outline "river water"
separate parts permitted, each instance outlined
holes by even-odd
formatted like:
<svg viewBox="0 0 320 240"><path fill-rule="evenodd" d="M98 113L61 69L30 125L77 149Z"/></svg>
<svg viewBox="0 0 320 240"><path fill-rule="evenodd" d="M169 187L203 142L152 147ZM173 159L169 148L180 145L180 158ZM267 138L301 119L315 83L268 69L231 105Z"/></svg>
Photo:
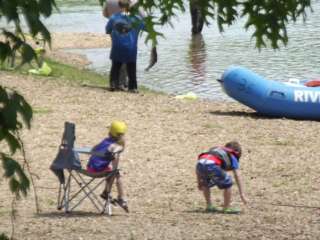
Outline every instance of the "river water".
<svg viewBox="0 0 320 240"><path fill-rule="evenodd" d="M320 10L320 2L315 2L313 6L314 12L308 14L308 19L304 24L302 20L295 24L290 24L288 28L289 38L289 43L287 47L283 47L279 50L266 49L258 50L255 46L255 42L251 38L251 32L246 32L243 27L243 21L239 21L236 25L226 28L224 33L219 33L216 23L204 28L202 35L192 37L190 33L191 25L188 11L173 21L174 27L165 26L158 30L165 34L165 39L160 38L158 48L158 62L148 73L143 70L148 64L150 47L144 43L146 34L142 34L139 41L138 64L138 83L153 89L171 94L183 94L191 91L202 98L217 100L230 100L223 92L216 79L220 78L225 69L232 65L239 65L250 69L266 78L281 81L285 81L291 78L305 79L320 78L319 58L320 54L320 20L317 16ZM94 6L87 7L63 8L60 14L54 14L46 22L50 31L65 32L85 32L104 33L104 27L107 20L102 17L100 7ZM91 62L89 68L103 74L108 74L111 62L108 57L110 49L102 49L70 50L86 55Z"/></svg>

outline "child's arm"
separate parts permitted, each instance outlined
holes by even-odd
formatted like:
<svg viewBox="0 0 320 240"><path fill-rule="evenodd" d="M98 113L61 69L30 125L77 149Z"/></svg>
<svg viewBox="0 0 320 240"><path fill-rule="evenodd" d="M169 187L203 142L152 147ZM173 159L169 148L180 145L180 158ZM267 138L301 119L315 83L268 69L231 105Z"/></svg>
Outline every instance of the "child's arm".
<svg viewBox="0 0 320 240"><path fill-rule="evenodd" d="M240 171L238 169L234 169L236 170L233 170L234 175L239 191L240 196L243 203L246 204L247 204L247 200L244 194L243 187L242 179L241 178Z"/></svg>
<svg viewBox="0 0 320 240"><path fill-rule="evenodd" d="M116 143L110 145L108 150L112 153L115 154L117 154L123 151L124 149L124 147L118 144L114 144Z"/></svg>
<svg viewBox="0 0 320 240"><path fill-rule="evenodd" d="M112 144L111 146L110 144L109 151L114 154L114 159L112 161L112 169L117 169L118 167L120 157L120 153L124 150L124 147L118 144Z"/></svg>

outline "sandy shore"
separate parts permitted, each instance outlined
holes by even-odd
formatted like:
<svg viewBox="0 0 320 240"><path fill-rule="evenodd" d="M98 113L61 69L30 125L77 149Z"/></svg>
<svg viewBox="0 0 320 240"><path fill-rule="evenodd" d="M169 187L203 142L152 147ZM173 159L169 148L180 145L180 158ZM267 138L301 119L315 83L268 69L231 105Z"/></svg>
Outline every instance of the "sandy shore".
<svg viewBox="0 0 320 240"><path fill-rule="evenodd" d="M79 55L72 53L68 52L68 53L63 50L68 49L73 49L96 48L101 48L110 47L110 38L107 34L85 33L52 33L52 44L50 49L47 45L46 51L47 49L47 56L55 59L62 62L76 66L82 68L89 63L85 56Z"/></svg>
<svg viewBox="0 0 320 240"><path fill-rule="evenodd" d="M16 239L187 239L203 240L216 239L313 239L320 239L320 210L313 207L320 207L319 149L320 143L318 122L263 118L258 116L250 109L237 103L212 102L203 100L191 101L177 100L169 96L150 93L136 94L121 93L64 84L52 78L42 78L26 77L0 72L0 84L14 88L24 95L34 108L35 112L31 130L23 130L23 137L31 167L38 177L36 182L41 210L40 214L35 214L34 199L31 191L28 198L19 202L15 229ZM107 126L113 119L122 119L128 123L127 145L120 166L131 213L127 214L119 208L114 209L114 216L110 217L97 214L89 201L84 202L82 207L74 214L67 215L55 209L58 190L58 182L55 176L50 172L49 167L57 152L63 130L64 121L70 121L76 123L77 146L92 146L107 134ZM235 186L233 204L242 208L242 215L204 214L204 201L196 186L194 171L195 162L198 154L212 146L220 145L235 138L242 144L244 153L241 162L241 171L249 204L245 207L241 203ZM11 198L5 179L0 178L0 232L10 233L11 226L9 213ZM213 189L213 199L216 204L221 205L221 191ZM86 157L83 157L83 166L86 162Z"/></svg>

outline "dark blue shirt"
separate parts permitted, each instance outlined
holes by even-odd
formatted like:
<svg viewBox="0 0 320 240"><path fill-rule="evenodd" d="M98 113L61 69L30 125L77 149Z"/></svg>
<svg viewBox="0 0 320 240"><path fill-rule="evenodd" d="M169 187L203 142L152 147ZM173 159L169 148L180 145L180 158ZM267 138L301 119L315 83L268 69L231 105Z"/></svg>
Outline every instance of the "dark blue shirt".
<svg viewBox="0 0 320 240"><path fill-rule="evenodd" d="M110 55L110 59L117 62L127 63L130 62L137 62L137 45L139 32L145 27L141 18L137 16L129 16L122 12L120 12L112 15L109 20L106 26L106 33L111 35L112 42L112 46Z"/></svg>
<svg viewBox="0 0 320 240"><path fill-rule="evenodd" d="M92 152L96 152L101 153L106 155L103 157L95 155L92 155L89 159L87 166L88 167L96 171L101 171L105 169L110 163L113 159L113 157L112 153L108 150L111 144L114 144L116 141L109 137L110 138L106 138L93 148Z"/></svg>

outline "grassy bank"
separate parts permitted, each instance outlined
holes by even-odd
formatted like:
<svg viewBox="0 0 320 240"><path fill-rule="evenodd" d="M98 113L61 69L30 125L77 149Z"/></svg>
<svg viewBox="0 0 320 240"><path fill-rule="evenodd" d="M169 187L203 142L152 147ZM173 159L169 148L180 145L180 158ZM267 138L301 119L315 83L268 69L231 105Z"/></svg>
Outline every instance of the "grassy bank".
<svg viewBox="0 0 320 240"><path fill-rule="evenodd" d="M109 86L109 74L103 75L98 73L91 70L85 69L81 69L77 67L54 60L55 59L46 58L45 60L52 69L52 73L50 76L46 76L32 75L36 78L62 82L72 85L87 86L97 88L103 88L107 89ZM27 64L14 73L22 75L29 75L28 70L36 66L36 64L33 64L33 67ZM155 91L143 86L139 86L139 90L145 93L147 92L152 93L163 94L165 93Z"/></svg>
<svg viewBox="0 0 320 240"><path fill-rule="evenodd" d="M74 66L62 63L52 59L47 59L45 60L52 69L52 72L50 76L44 76L32 75L38 78L44 78L48 80L62 81L70 84L83 85L93 85L99 87L108 87L109 78L108 76L104 76L93 71L85 69L80 69ZM30 68L30 66L26 65L17 72L20 74L25 75L29 75L28 71Z"/></svg>

